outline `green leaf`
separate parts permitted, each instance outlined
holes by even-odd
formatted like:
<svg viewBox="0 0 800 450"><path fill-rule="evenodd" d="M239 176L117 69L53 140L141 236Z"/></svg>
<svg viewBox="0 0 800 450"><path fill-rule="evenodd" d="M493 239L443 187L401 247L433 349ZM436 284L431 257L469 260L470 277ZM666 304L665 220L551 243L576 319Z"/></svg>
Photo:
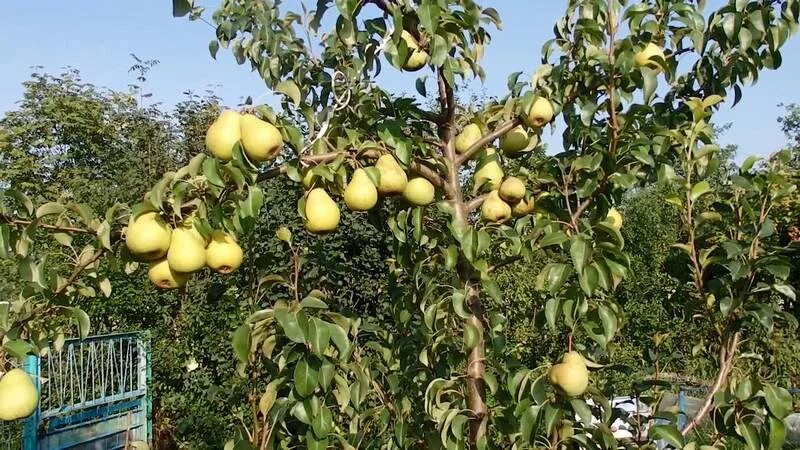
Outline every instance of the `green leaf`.
<svg viewBox="0 0 800 450"><path fill-rule="evenodd" d="M439 6L434 1L430 1L421 5L417 10L417 14L421 24L430 34L435 34L438 27L441 10Z"/></svg>
<svg viewBox="0 0 800 450"><path fill-rule="evenodd" d="M545 314L547 322L551 329L555 330L555 326L557 318L558 311L560 310L560 303L559 299L555 298L551 298L546 302L545 309Z"/></svg>
<svg viewBox="0 0 800 450"><path fill-rule="evenodd" d="M311 296L307 296L300 302L300 306L304 308L317 309L328 309L329 307L325 302L315 297Z"/></svg>
<svg viewBox="0 0 800 450"><path fill-rule="evenodd" d="M263 416L267 416L269 412L274 404L277 397L277 388L278 382L283 380L274 380L268 384L266 388L259 401L259 410Z"/></svg>
<svg viewBox="0 0 800 450"><path fill-rule="evenodd" d="M654 440L663 439L670 445L679 449L684 447L684 438L675 425L670 424L668 425L654 425L651 430L651 436Z"/></svg>
<svg viewBox="0 0 800 450"><path fill-rule="evenodd" d="M580 418L584 425L591 426L592 416L590 409L584 400L578 398L574 398L570 400L570 404L575 412Z"/></svg>
<svg viewBox="0 0 800 450"><path fill-rule="evenodd" d="M224 187L225 184L220 175L220 169L219 162L214 158L207 158L203 160L202 167L204 177L205 176L209 183L218 187Z"/></svg>
<svg viewBox="0 0 800 450"><path fill-rule="evenodd" d="M791 286L784 284L777 283L772 285L773 289L786 297L792 300L796 300L796 294L794 290Z"/></svg>
<svg viewBox="0 0 800 450"><path fill-rule="evenodd" d="M81 339L85 339L88 335L90 330L90 319L87 313L81 309L77 307L65 307L69 314L75 322L78 328L78 332Z"/></svg>
<svg viewBox="0 0 800 450"><path fill-rule="evenodd" d="M209 42L208 48L211 58L216 60L216 56L218 52L219 48L219 41L216 39L214 39Z"/></svg>
<svg viewBox="0 0 800 450"><path fill-rule="evenodd" d="M792 398L790 393L784 388L775 386L771 384L765 384L763 387L767 405L772 415L779 419L785 418L788 414L792 412Z"/></svg>
<svg viewBox="0 0 800 450"><path fill-rule="evenodd" d="M330 410L325 405L321 405L317 414L314 415L311 422L313 432L316 437L321 439L326 438L332 429L333 418Z"/></svg>
<svg viewBox="0 0 800 450"><path fill-rule="evenodd" d="M570 255L573 261L574 266L577 273L582 273L585 265L590 256L590 243L581 235L576 235L572 237L570 247Z"/></svg>
<svg viewBox="0 0 800 450"><path fill-rule="evenodd" d="M767 450L781 450L783 447L786 440L787 434L786 426L783 420L773 417L768 418L769 429Z"/></svg>
<svg viewBox="0 0 800 450"><path fill-rule="evenodd" d="M283 306L282 308L276 308L274 314L276 319L283 330L285 335L291 340L298 343L305 343L305 334L298 321L296 316Z"/></svg>
<svg viewBox="0 0 800 450"><path fill-rule="evenodd" d="M299 106L302 99L302 95L300 90L297 84L292 80L285 80L280 82L275 86L274 90L277 92L282 93L289 97L295 105L295 106Z"/></svg>
<svg viewBox="0 0 800 450"><path fill-rule="evenodd" d="M339 351L339 360L346 360L349 356L351 346L346 331L340 326L333 323L327 323L329 330L330 338Z"/></svg>
<svg viewBox="0 0 800 450"><path fill-rule="evenodd" d="M480 331L470 322L466 322L464 326L463 335L463 342L465 350L470 350L477 346L480 339Z"/></svg>
<svg viewBox="0 0 800 450"><path fill-rule="evenodd" d="M294 387L299 396L304 398L309 396L313 393L317 386L318 371L304 358L299 360L294 370Z"/></svg>
<svg viewBox="0 0 800 450"><path fill-rule="evenodd" d="M761 450L761 441L758 430L756 427L751 424L742 422L737 420L736 429L737 433L743 438L749 450Z"/></svg>
<svg viewBox="0 0 800 450"><path fill-rule="evenodd" d="M173 17L182 17L186 15L192 11L193 7L193 0L172 0L172 6L173 4L172 13Z"/></svg>
<svg viewBox="0 0 800 450"><path fill-rule="evenodd" d="M643 96L645 103L649 104L651 102L656 90L658 83L657 76L658 72L652 69L646 67L642 67L641 71L643 78Z"/></svg>
<svg viewBox="0 0 800 450"><path fill-rule="evenodd" d="M232 336L232 345L236 356L240 361L245 363L249 360L250 344L250 325L244 324L238 327L234 332Z"/></svg>
<svg viewBox="0 0 800 450"><path fill-rule="evenodd" d="M49 215L60 214L66 211L66 207L62 204L54 202L50 202L42 205L36 210L36 217L39 218Z"/></svg>
<svg viewBox="0 0 800 450"><path fill-rule="evenodd" d="M13 355L16 359L20 360L24 359L27 355L33 351L33 346L28 342L24 340L18 339L10 339L4 343L3 347L9 354Z"/></svg>
<svg viewBox="0 0 800 450"><path fill-rule="evenodd" d="M25 211L28 217L29 216L34 213L34 206L32 202L27 195L14 189L9 189L5 191L5 195L9 196L17 200L17 202L25 208Z"/></svg>
<svg viewBox="0 0 800 450"><path fill-rule="evenodd" d="M327 323L315 317L309 323L309 339L312 351L316 354L321 357L328 346L330 341L330 329L327 324Z"/></svg>
<svg viewBox="0 0 800 450"><path fill-rule="evenodd" d="M703 180L691 187L690 197L693 202L698 200L702 196L712 191L708 181Z"/></svg>

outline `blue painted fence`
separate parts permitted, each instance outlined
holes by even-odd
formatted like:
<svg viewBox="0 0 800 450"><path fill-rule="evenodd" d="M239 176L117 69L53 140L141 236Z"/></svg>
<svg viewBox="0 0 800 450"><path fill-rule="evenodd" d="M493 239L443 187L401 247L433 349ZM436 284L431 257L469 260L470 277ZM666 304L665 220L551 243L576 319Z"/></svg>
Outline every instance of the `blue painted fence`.
<svg viewBox="0 0 800 450"><path fill-rule="evenodd" d="M0 450L49 450L72 449L76 450L123 449L132 442L139 441L150 443L152 439L152 412L149 386L151 374L149 336L145 333L125 333L90 337L83 340L68 340L61 352L50 354L40 357L30 356L25 363L25 369L34 379L40 392L40 401L37 411L22 423L3 424L0 428Z"/></svg>

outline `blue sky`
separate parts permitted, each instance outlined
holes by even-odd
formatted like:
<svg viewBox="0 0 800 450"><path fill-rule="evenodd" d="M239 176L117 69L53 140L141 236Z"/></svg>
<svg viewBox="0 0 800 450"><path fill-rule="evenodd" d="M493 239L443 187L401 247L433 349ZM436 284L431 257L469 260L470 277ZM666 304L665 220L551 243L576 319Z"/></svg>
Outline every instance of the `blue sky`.
<svg viewBox="0 0 800 450"><path fill-rule="evenodd" d="M93 0L48 1L3 0L0 4L0 95L0 111L10 110L23 93L21 83L28 79L34 66L43 66L45 71L55 74L67 66L79 69L85 81L113 89L123 89L135 79L127 70L132 65L131 52L145 59L156 59L161 62L150 74L147 90L154 94L153 100L170 105L181 99L184 91L214 89L227 105L235 105L247 97L269 99L269 94L260 79L245 66L237 66L228 52L221 50L216 61L209 56L207 48L214 29L205 23L172 18L170 0L141 0L125 3ZM800 102L800 93L797 89L797 77L800 72L800 39L794 38L783 49L783 66L780 70L764 72L757 85L746 88L743 100L734 108L725 107L717 116L718 123L732 122L732 128L722 139L723 143L737 143L740 147L739 160L752 153L767 154L781 147L785 140L775 119L783 113L778 103ZM563 11L566 0L483 0L484 6L494 6L500 13L504 23L504 31L494 33L493 42L486 52L484 63L488 76L484 88L489 95L504 94L507 74L519 70L530 72L538 66L541 44L552 36L552 25ZM390 90L413 93L416 75L401 74L386 65L380 79ZM557 135L544 139L556 147L561 138ZM212 10L216 1L196 1ZM723 2L708 1L708 9ZM317 2L304 0L309 6Z"/></svg>

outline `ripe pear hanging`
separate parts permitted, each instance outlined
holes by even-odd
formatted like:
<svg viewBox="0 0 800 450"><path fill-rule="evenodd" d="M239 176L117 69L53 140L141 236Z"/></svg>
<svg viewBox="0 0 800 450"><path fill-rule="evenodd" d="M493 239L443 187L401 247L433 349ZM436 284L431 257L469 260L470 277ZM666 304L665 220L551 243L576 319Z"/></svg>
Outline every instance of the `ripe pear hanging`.
<svg viewBox="0 0 800 450"><path fill-rule="evenodd" d="M353 175L344 192L344 199L347 206L354 211L366 211L374 207L377 202L378 194L377 189L372 182L364 169L360 168L354 171Z"/></svg>
<svg viewBox="0 0 800 450"><path fill-rule="evenodd" d="M241 138L241 131L240 129L241 115L236 111L228 109L223 111L220 115L211 125L207 131L205 141L206 147L212 155L221 160L227 161L232 159L233 149Z"/></svg>
<svg viewBox="0 0 800 450"><path fill-rule="evenodd" d="M310 191L307 195L305 203L305 224L308 231L315 233L322 233L334 231L337 227L340 219L340 212L338 206L330 197L324 189L316 188Z"/></svg>
<svg viewBox="0 0 800 450"><path fill-rule="evenodd" d="M403 194L405 199L410 203L417 206L424 206L433 202L435 194L435 189L432 183L426 179L421 177L417 177L409 181Z"/></svg>
<svg viewBox="0 0 800 450"><path fill-rule="evenodd" d="M478 162L477 169L474 174L475 189L479 189L484 185L491 190L498 189L503 179L503 170L499 164L498 157L495 149L488 148Z"/></svg>
<svg viewBox="0 0 800 450"><path fill-rule="evenodd" d="M552 120L554 115L554 110L550 101L543 97L537 97L531 106L524 118L528 125L533 128L541 128Z"/></svg>
<svg viewBox="0 0 800 450"><path fill-rule="evenodd" d="M252 161L264 161L273 159L279 155L283 147L283 140L280 131L272 124L263 120L252 114L244 114L241 119L241 139L244 152Z"/></svg>
<svg viewBox="0 0 800 450"><path fill-rule="evenodd" d="M426 64L429 55L425 50L421 49L418 41L407 31L403 30L401 34L402 39L408 48L408 55L403 67L404 70L413 72L419 70Z"/></svg>
<svg viewBox="0 0 800 450"><path fill-rule="evenodd" d="M125 234L125 242L128 249L136 256L142 260L149 261L163 257L167 253L171 240L172 230L156 212L145 212L130 221Z"/></svg>
<svg viewBox="0 0 800 450"><path fill-rule="evenodd" d="M481 217L486 221L500 223L510 218L512 213L511 207L501 199L497 190L495 190L489 193L488 199L487 197L481 206Z"/></svg>
<svg viewBox="0 0 800 450"><path fill-rule="evenodd" d="M378 188L379 193L383 195L397 195L403 193L408 182L407 176L405 172L392 155L388 154L380 156L375 165L380 174L380 178Z"/></svg>
<svg viewBox="0 0 800 450"><path fill-rule="evenodd" d="M166 258L160 260L151 262L148 271L148 276L151 282L157 287L161 289L173 289L184 286L190 277L190 274L186 273L177 272L171 269Z"/></svg>
<svg viewBox="0 0 800 450"><path fill-rule="evenodd" d="M185 225L174 229L172 239L167 255L167 260L171 269L177 272L189 273L197 271L205 267L206 261L205 245L202 240L197 238L199 234L193 227Z"/></svg>
<svg viewBox="0 0 800 450"><path fill-rule="evenodd" d="M231 235L220 230L216 230L212 232L210 241L206 249L206 263L208 267L217 272L223 274L230 274L239 268L243 259L243 252L241 248Z"/></svg>
<svg viewBox="0 0 800 450"><path fill-rule="evenodd" d="M471 123L464 128L455 138L455 149L457 153L462 154L464 153L483 136L481 129L477 124Z"/></svg>
<svg viewBox="0 0 800 450"><path fill-rule="evenodd" d="M550 382L568 396L575 397L583 395L588 386L589 378L589 373L583 358L577 351L571 351L564 355L561 363L555 365L550 369L549 376Z"/></svg>
<svg viewBox="0 0 800 450"><path fill-rule="evenodd" d="M15 368L4 374L0 380L0 421L10 421L25 418L31 415L36 409L39 399L39 394L33 381L27 373L19 368Z"/></svg>

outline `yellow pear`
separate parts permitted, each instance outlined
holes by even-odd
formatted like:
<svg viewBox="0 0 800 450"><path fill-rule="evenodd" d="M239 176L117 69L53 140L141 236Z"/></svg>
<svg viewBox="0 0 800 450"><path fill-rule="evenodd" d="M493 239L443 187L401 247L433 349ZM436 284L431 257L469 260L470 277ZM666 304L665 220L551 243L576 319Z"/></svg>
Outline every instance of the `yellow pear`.
<svg viewBox="0 0 800 450"><path fill-rule="evenodd" d="M161 289L172 289L180 287L186 284L190 276L190 273L185 273L177 272L170 268L170 266L166 258L160 260L151 262L148 271L148 277L155 286Z"/></svg>
<svg viewBox="0 0 800 450"><path fill-rule="evenodd" d="M507 154L513 154L521 151L527 148L530 141L528 133L526 129L522 125L518 125L500 138L500 147L503 152Z"/></svg>
<svg viewBox="0 0 800 450"><path fill-rule="evenodd" d="M495 149L489 148L484 153L478 163L477 168L474 174L474 181L476 190L485 185L491 190L495 190L499 188L504 176L503 171L498 162L498 156Z"/></svg>
<svg viewBox="0 0 800 450"><path fill-rule="evenodd" d="M530 127L537 128L541 128L552 120L554 115L554 110L550 101L543 97L537 97L533 103L525 116L525 121Z"/></svg>
<svg viewBox="0 0 800 450"><path fill-rule="evenodd" d="M499 195L503 200L512 204L515 204L521 200L524 196L526 191L525 184L518 177L510 176L503 181L499 189Z"/></svg>
<svg viewBox="0 0 800 450"><path fill-rule="evenodd" d="M380 178L378 187L378 191L383 195L394 195L403 193L408 182L407 176L405 172L392 155L384 154L377 161L375 166L380 173Z"/></svg>
<svg viewBox="0 0 800 450"><path fill-rule="evenodd" d="M31 415L36 409L39 399L39 394L31 377L24 371L18 368L14 368L0 378L0 421L10 421L25 418Z"/></svg>
<svg viewBox="0 0 800 450"><path fill-rule="evenodd" d="M251 160L258 161L264 161L272 159L279 155L283 146L283 140L280 131L272 124L263 120L252 114L244 114L241 119L241 136L242 146L245 153Z"/></svg>
<svg viewBox="0 0 800 450"><path fill-rule="evenodd" d="M582 395L588 387L589 373L583 358L578 352L573 351L566 353L563 357L562 362L553 366L550 370L549 377L551 384L557 387L568 396L573 397Z"/></svg>
<svg viewBox="0 0 800 450"><path fill-rule="evenodd" d="M337 228L340 218L340 212L338 206L330 197L324 189L316 188L310 191L307 195L305 205L305 214L306 218L305 223L307 230L314 233L321 233L333 231Z"/></svg>
<svg viewBox="0 0 800 450"><path fill-rule="evenodd" d="M510 218L512 213L511 207L501 199L497 190L493 190L481 205L481 216L483 220L490 222L502 222Z"/></svg>
<svg viewBox="0 0 800 450"><path fill-rule="evenodd" d="M534 201L532 197L528 202L524 197L518 202L516 203L512 209L512 215L516 217L521 217L530 214L534 209Z"/></svg>
<svg viewBox="0 0 800 450"><path fill-rule="evenodd" d="M227 161L232 159L232 153L234 147L241 137L240 125L241 119L241 115L236 111L228 109L223 111L217 119L212 123L207 131L205 141L206 147L212 155L219 159Z"/></svg>
<svg viewBox="0 0 800 450"><path fill-rule="evenodd" d="M435 190L433 184L425 178L419 177L412 179L409 181L403 194L405 199L411 204L419 206L424 206L430 204L434 199Z"/></svg>
<svg viewBox="0 0 800 450"><path fill-rule="evenodd" d="M189 273L197 271L205 267L206 261L205 245L202 238L194 227L188 226L182 226L174 229L171 242L167 255L167 260L171 269L177 272Z"/></svg>
<svg viewBox="0 0 800 450"><path fill-rule="evenodd" d="M422 68L426 64L429 55L425 50L421 49L417 40L407 31L403 30L401 33L401 37L405 42L408 48L408 56L403 66L403 69L409 71L416 71Z"/></svg>
<svg viewBox="0 0 800 450"><path fill-rule="evenodd" d="M660 47L653 43L648 43L643 49L634 54L634 58L635 64L639 67L647 67L657 71L661 71L662 67L659 61L652 59L653 57L657 57L664 61L665 57L663 50Z"/></svg>
<svg viewBox="0 0 800 450"><path fill-rule="evenodd" d="M471 123L464 128L455 138L455 149L457 153L462 154L464 153L482 137L482 131L478 124Z"/></svg>
<svg viewBox="0 0 800 450"><path fill-rule="evenodd" d="M606 217L606 221L610 223L612 226L618 230L622 228L623 222L623 218L621 214L617 209L612 207L608 212Z"/></svg>
<svg viewBox="0 0 800 450"><path fill-rule="evenodd" d="M378 194L377 189L372 182L364 169L359 168L354 171L353 175L344 192L344 199L347 206L354 211L366 211L374 207L377 202L377 198Z"/></svg>
<svg viewBox="0 0 800 450"><path fill-rule="evenodd" d="M231 235L220 230L216 230L212 232L210 241L206 249L206 263L208 267L217 272L223 274L228 274L234 272L241 265L243 258L243 251Z"/></svg>
<svg viewBox="0 0 800 450"><path fill-rule="evenodd" d="M172 230L156 212L145 212L129 222L125 236L125 243L130 252L141 259L148 261L160 258L166 255L171 240Z"/></svg>

